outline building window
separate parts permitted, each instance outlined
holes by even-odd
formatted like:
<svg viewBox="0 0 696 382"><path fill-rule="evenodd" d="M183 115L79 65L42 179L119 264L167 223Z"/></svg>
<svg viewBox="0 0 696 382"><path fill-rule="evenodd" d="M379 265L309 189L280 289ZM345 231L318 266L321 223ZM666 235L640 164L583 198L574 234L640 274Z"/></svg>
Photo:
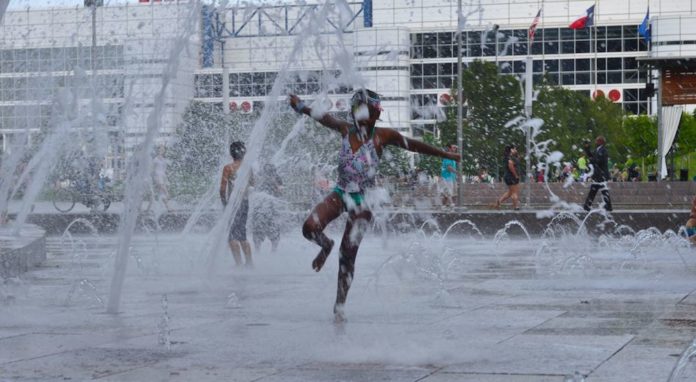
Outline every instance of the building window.
<svg viewBox="0 0 696 382"><path fill-rule="evenodd" d="M418 94L414 95L411 95L411 120L426 120L435 119L437 112L437 94Z"/></svg>
<svg viewBox="0 0 696 382"><path fill-rule="evenodd" d="M326 87L331 94L345 94L351 92L351 87L339 84L336 80L340 76L340 71L308 71L289 74L287 79L285 91L301 95L316 94ZM277 77L277 72L253 72L249 73L229 73L229 97L262 97L270 94ZM200 74L195 76L195 98L201 98L222 97L222 76L218 74Z"/></svg>
<svg viewBox="0 0 696 382"><path fill-rule="evenodd" d="M195 97L202 98L209 98L222 97L222 74L201 74L194 77Z"/></svg>
<svg viewBox="0 0 696 382"><path fill-rule="evenodd" d="M579 85L584 85L591 84L591 73L589 72L577 72L576 75L576 84Z"/></svg>

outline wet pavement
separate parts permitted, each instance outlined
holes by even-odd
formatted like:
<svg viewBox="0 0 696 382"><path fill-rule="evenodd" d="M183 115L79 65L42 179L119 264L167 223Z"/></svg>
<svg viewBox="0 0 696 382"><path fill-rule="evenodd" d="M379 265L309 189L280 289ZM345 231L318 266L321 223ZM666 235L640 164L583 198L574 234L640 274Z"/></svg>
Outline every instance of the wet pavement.
<svg viewBox="0 0 696 382"><path fill-rule="evenodd" d="M119 315L105 314L117 236L79 235L47 238L48 260L39 268L0 284L0 381L88 380L127 381L506 381L564 381L574 375L586 381L666 381L685 348L696 336L696 252L677 237L646 232L630 237L563 236L522 240L499 237L494 240L461 236L445 238L417 232L387 238L369 234L358 256L356 275L346 308L347 323L334 324L331 309L336 287L337 254L335 250L319 274L309 268L316 249L297 235L283 235L279 253L271 253L268 242L256 256L254 269L236 268L226 250L219 253L209 274L210 237L201 234L185 236L161 233L134 237ZM696 364L687 362L680 381L696 377ZM337 239L340 232L331 229L331 236Z"/></svg>

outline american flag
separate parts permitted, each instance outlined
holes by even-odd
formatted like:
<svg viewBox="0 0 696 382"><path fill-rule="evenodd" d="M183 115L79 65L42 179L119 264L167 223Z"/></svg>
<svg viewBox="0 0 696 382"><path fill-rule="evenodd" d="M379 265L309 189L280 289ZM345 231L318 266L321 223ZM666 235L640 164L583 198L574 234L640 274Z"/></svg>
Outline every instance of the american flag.
<svg viewBox="0 0 696 382"><path fill-rule="evenodd" d="M539 9L539 10L530 27L529 26L528 35L530 43L533 42L535 35L537 26L540 20L541 12L542 14L542 9Z"/></svg>

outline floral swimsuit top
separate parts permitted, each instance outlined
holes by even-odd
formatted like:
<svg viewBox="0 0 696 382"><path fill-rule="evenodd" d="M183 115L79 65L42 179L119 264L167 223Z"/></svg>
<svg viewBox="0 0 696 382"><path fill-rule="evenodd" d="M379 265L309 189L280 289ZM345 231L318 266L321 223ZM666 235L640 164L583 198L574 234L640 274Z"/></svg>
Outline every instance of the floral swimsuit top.
<svg viewBox="0 0 696 382"><path fill-rule="evenodd" d="M379 162L379 158L372 137L362 144L355 154L352 150L349 139L350 134L346 134L343 139L342 148L339 154L337 188L345 192L352 193L360 193L367 189L375 186L375 178Z"/></svg>

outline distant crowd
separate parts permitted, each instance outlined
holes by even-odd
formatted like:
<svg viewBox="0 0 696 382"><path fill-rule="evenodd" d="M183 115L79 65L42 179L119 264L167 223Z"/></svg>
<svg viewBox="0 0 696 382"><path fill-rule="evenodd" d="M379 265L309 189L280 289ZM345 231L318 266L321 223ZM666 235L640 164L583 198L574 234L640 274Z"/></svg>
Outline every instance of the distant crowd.
<svg viewBox="0 0 696 382"><path fill-rule="evenodd" d="M567 182L571 179L576 182L591 182L591 172L585 156L581 156L577 161L571 162L564 162L558 167L552 167L548 177L544 170L540 170L533 167L533 173L530 177L534 182L539 183L547 182L551 183L556 182ZM385 176L381 177L382 182L386 183L406 185L414 188L419 185L430 184L438 184L442 179L441 175L429 175L424 169L417 168L402 176ZM643 180L643 176L640 167L635 163L630 161L625 164L613 164L610 170L610 181L615 182L639 182ZM463 175L463 182L467 184L474 184L503 182L503 174L497 177L486 168L482 167L475 175ZM651 177L650 181L655 179L655 177Z"/></svg>

